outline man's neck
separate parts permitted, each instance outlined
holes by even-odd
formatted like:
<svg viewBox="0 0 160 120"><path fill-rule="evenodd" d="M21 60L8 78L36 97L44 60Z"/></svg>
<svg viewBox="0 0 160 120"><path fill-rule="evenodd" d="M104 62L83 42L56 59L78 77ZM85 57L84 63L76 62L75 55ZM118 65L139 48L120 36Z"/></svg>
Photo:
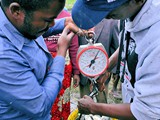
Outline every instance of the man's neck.
<svg viewBox="0 0 160 120"><path fill-rule="evenodd" d="M131 23L137 15L139 13L146 2L148 0L140 0L139 3L137 1L137 4L141 4L140 5L138 9L137 7L137 10L133 16L128 19Z"/></svg>

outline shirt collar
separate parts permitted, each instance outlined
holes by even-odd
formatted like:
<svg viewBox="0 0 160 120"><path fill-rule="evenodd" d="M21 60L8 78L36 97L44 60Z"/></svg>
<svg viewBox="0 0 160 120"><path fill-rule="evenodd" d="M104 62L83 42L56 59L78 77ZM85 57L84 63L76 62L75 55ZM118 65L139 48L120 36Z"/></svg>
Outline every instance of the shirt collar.
<svg viewBox="0 0 160 120"><path fill-rule="evenodd" d="M11 41L14 46L20 51L21 51L24 44L30 42L31 40L32 39L28 39L21 34L11 23L7 18L4 13L1 7L0 8L0 21L1 25L0 23L0 28L4 35L7 37L9 41ZM41 36L40 36L34 41L37 41L37 45L38 43L40 47L41 45L41 49L42 47L47 53L48 51L48 50L44 41L43 37Z"/></svg>

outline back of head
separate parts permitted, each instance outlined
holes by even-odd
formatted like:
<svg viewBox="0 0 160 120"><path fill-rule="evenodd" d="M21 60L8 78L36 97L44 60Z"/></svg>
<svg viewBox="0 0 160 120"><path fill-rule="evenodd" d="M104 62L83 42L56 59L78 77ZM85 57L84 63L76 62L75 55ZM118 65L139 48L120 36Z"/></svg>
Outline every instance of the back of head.
<svg viewBox="0 0 160 120"><path fill-rule="evenodd" d="M54 20L63 8L65 4L65 0L1 0L1 7L5 15L15 28L26 37L30 39L35 39L41 35L48 30L48 28L54 24Z"/></svg>
<svg viewBox="0 0 160 120"><path fill-rule="evenodd" d="M58 1L56 0L1 0L2 6L3 7L10 7L8 6L12 3L18 3L21 7L23 9L26 11L35 11L40 9L44 9L44 8L48 7L49 3L53 2L54 1ZM64 4L65 0L58 0L59 2L63 2Z"/></svg>

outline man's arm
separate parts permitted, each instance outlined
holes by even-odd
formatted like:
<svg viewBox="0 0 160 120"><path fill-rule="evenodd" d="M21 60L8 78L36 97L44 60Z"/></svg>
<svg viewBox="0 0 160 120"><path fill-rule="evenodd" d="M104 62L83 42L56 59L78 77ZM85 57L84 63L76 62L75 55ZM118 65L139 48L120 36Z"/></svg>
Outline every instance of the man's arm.
<svg viewBox="0 0 160 120"><path fill-rule="evenodd" d="M131 112L130 108L130 104L114 104L98 103L94 102L89 96L84 96L83 98L78 101L78 106L80 113L88 114L92 113L90 114L102 115L116 118L126 120L135 120L135 119L132 113Z"/></svg>
<svg viewBox="0 0 160 120"><path fill-rule="evenodd" d="M0 61L0 67L1 65L0 72L1 70L0 75L1 76L0 81L0 95L1 101L5 101L6 106L10 109L19 112L20 110L22 115L23 114L34 119L39 117L42 118L47 115L49 115L50 110L55 99L61 87L64 72L65 60L64 58L66 54L66 50L67 50L70 43L70 39L73 37L74 33L68 33L69 29L64 29L64 31L62 35L58 41L58 49L57 56L54 58L53 63L50 67L50 68L47 67L50 59L49 58L45 52L37 46L35 46L35 41L34 41L29 44L34 44L34 47L30 47L27 52L33 55L29 56L32 57L33 58L27 58L25 57L29 57L28 55L24 54L18 50L13 46L6 40L6 44L8 44L9 48L5 47L5 49L1 48L0 51L4 50L1 52ZM28 63L28 60L32 60L30 61ZM33 49L32 54L31 52Z"/></svg>
<svg viewBox="0 0 160 120"><path fill-rule="evenodd" d="M67 26L68 26L69 30L73 32L78 35L84 35L83 31L75 25L71 17L67 17L63 18L57 19L56 18L54 26L50 27L47 32L43 34L43 36L44 38L54 35L61 33L62 33L63 29Z"/></svg>
<svg viewBox="0 0 160 120"><path fill-rule="evenodd" d="M56 19L55 22L54 26L51 27L47 30L49 31L46 31L43 35L44 38L48 37L52 35L56 35L57 34L62 33L62 32L66 25L65 20L66 22L66 18L62 18L60 19ZM68 21L67 20L67 22L68 22Z"/></svg>
<svg viewBox="0 0 160 120"><path fill-rule="evenodd" d="M109 65L107 71L98 78L100 79L97 80L99 91L103 91L104 89L104 84L106 80L107 80L109 76L109 71L110 73L113 68L114 68L118 61L119 49L119 47L111 56L109 59Z"/></svg>
<svg viewBox="0 0 160 120"><path fill-rule="evenodd" d="M109 66L107 71L109 71L109 72L114 68L118 61L119 49L118 47L117 50L113 53L109 59Z"/></svg>

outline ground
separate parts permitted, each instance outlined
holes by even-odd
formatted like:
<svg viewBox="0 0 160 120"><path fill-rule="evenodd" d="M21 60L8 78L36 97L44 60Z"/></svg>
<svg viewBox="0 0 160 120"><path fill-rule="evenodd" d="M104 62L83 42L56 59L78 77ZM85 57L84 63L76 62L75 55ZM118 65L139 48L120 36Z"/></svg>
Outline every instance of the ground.
<svg viewBox="0 0 160 120"><path fill-rule="evenodd" d="M77 101L80 97L79 91L79 87L75 88L71 87L71 112L77 108ZM120 99L114 98L110 93L108 96L108 100L107 98L108 102L109 103L120 103L123 101ZM109 84L109 93L111 92L112 86L113 82L112 84L112 79ZM101 116L101 119L92 119L95 120L111 120L107 117L103 118L105 117L102 118ZM86 119L89 120L91 119ZM95 117L97 117L96 115Z"/></svg>

